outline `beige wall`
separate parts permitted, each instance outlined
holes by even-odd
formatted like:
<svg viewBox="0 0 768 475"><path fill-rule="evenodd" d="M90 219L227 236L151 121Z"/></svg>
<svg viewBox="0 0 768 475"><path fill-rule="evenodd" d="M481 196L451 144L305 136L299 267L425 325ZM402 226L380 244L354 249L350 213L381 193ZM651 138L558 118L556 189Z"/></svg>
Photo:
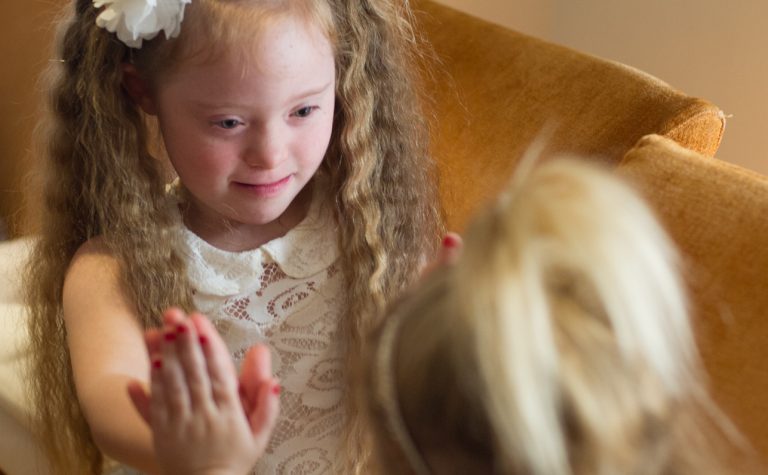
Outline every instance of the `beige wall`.
<svg viewBox="0 0 768 475"><path fill-rule="evenodd" d="M507 26L521 32L540 37L548 36L552 30L554 14L553 7L556 0L435 0L440 3L490 21Z"/></svg>
<svg viewBox="0 0 768 475"><path fill-rule="evenodd" d="M761 0L741 0L735 3L716 0L625 0L618 2L607 0L437 0L442 3L497 23L599 56L619 61L649 72L691 95L706 98L721 107L729 117L727 127L718 157L768 175L768 30L764 27L768 14L768 2Z"/></svg>

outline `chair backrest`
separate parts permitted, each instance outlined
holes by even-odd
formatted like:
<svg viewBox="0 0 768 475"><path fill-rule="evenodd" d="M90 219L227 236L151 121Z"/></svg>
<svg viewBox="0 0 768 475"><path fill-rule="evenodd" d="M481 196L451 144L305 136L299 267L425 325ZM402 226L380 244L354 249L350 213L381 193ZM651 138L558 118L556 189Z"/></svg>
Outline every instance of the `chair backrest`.
<svg viewBox="0 0 768 475"><path fill-rule="evenodd" d="M492 24L430 1L416 3L425 34L442 64L432 71L431 90L434 111L433 152L439 162L442 196L450 229L462 229L470 215L504 186L517 161L544 128L555 128L547 140L545 154L564 152L596 157L610 163L617 163L642 136L655 133L670 137L684 146L710 156L718 149L725 123L722 111L708 101L687 96L652 76L621 64L600 59Z"/></svg>
<svg viewBox="0 0 768 475"><path fill-rule="evenodd" d="M634 182L658 213L660 219L681 250L684 260L684 268L692 295L692 312L699 346L716 400L746 436L763 459L768 463L768 178L720 160L711 160L661 136L647 136L631 149L619 165L617 171Z"/></svg>

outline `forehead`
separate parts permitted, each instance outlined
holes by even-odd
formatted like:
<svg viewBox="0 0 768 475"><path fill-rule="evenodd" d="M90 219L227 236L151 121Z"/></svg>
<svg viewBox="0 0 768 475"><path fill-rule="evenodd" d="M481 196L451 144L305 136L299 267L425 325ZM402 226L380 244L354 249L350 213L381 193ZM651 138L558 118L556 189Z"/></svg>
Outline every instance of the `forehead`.
<svg viewBox="0 0 768 475"><path fill-rule="evenodd" d="M333 81L335 74L335 65L333 49L330 40L319 28L298 19L287 17L263 26L249 48L226 49L215 55L204 51L183 61L157 83L158 89L182 89L197 94L213 94L220 95L242 89L244 93L254 93L265 92L274 94L289 93L295 89L315 88Z"/></svg>
<svg viewBox="0 0 768 475"><path fill-rule="evenodd" d="M324 51L328 46L335 54L336 34L336 23L328 3L323 0L195 0L187 8L179 37L169 40L159 38L137 52L134 62L151 82L159 82L166 76L173 74L179 70L218 62L223 58L242 65L246 69L257 66L265 52L265 43L269 43L282 29L291 28L305 33L304 38L294 34L294 43L311 43Z"/></svg>
<svg viewBox="0 0 768 475"><path fill-rule="evenodd" d="M197 39L236 48L237 44L248 43L248 38L259 37L259 30L274 23L289 19L294 19L317 28L333 41L336 35L336 26L332 10L327 0L197 0L188 5L180 36L182 44L195 44Z"/></svg>
<svg viewBox="0 0 768 475"><path fill-rule="evenodd" d="M289 17L266 25L260 32L259 39L249 51L243 52L241 60L244 69L257 71L262 74L287 74L297 69L307 68L320 69L327 69L329 65L335 65L333 48L329 39L317 26L298 19Z"/></svg>
<svg viewBox="0 0 768 475"><path fill-rule="evenodd" d="M305 47L315 47L320 54L328 51L332 56L334 48L332 39L325 27L307 18L289 14L256 17L251 21L235 21L232 27L209 25L205 34L193 35L183 38L175 54L178 63L195 62L211 62L225 56L247 63L269 54L270 50L287 42L294 48ZM284 49L281 54L288 53Z"/></svg>

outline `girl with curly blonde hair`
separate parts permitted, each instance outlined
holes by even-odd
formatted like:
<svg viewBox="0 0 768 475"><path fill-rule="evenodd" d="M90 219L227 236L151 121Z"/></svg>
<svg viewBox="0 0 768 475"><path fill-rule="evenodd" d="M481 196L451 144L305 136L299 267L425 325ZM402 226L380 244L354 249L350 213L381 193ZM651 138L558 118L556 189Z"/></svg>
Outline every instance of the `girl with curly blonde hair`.
<svg viewBox="0 0 768 475"><path fill-rule="evenodd" d="M348 387L348 369L362 354L363 338L389 301L416 277L423 262L433 255L443 231L415 72L419 45L408 0L75 0L62 23L57 61L51 76L50 113L46 134L45 203L42 231L26 277L34 359L31 386L43 439L57 473L101 473L106 457L151 473L158 470L150 431L133 406L125 388L130 380L148 381L151 365L142 340L144 329L161 326L163 312L171 306L206 312L224 338L234 359L239 361L252 344L264 341L271 349L279 385L269 391L280 399L281 413L256 473L361 472L369 450ZM163 335L169 342L179 337L182 326Z"/></svg>

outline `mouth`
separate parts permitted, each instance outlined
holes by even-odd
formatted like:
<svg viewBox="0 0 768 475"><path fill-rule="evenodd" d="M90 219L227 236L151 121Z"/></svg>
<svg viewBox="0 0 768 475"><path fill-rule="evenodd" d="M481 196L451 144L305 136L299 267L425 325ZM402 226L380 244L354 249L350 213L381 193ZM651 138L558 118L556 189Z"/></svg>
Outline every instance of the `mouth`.
<svg viewBox="0 0 768 475"><path fill-rule="evenodd" d="M293 175L289 175L281 179L273 182L263 183L258 183L250 184L252 183L234 182L237 187L261 196L272 196L277 194L283 190L286 185L291 181Z"/></svg>

